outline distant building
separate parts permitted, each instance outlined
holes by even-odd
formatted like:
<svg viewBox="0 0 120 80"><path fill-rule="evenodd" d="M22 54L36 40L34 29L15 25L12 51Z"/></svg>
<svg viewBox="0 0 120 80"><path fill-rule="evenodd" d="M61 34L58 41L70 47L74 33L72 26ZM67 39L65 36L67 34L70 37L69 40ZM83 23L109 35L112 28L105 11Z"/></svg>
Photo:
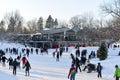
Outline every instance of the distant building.
<svg viewBox="0 0 120 80"><path fill-rule="evenodd" d="M79 39L80 39L80 33L79 35L80 29L81 28L75 27L71 28L65 27L63 28L59 28L49 29L45 30L47 29L43 29L43 30L39 32L42 34L43 39L48 40L56 40L54 41L59 40L71 41L75 41Z"/></svg>

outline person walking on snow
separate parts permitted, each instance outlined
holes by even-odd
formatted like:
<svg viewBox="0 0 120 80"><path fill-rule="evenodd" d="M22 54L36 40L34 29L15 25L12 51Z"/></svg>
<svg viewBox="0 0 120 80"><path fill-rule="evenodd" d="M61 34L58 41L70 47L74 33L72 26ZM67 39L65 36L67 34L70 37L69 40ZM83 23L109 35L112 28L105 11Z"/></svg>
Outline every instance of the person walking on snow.
<svg viewBox="0 0 120 80"><path fill-rule="evenodd" d="M88 58L85 63L85 68L84 66L83 71L85 71L88 67L89 63L90 65L90 60Z"/></svg>
<svg viewBox="0 0 120 80"><path fill-rule="evenodd" d="M11 56L10 56L8 60L6 61L9 62L9 69L12 69L13 64L13 60Z"/></svg>
<svg viewBox="0 0 120 80"><path fill-rule="evenodd" d="M72 63L70 70L69 68L68 79L70 78L70 80L75 80L76 70L73 64Z"/></svg>
<svg viewBox="0 0 120 80"><path fill-rule="evenodd" d="M5 65L5 63L7 59L4 54L2 57L2 63L4 67Z"/></svg>
<svg viewBox="0 0 120 80"><path fill-rule="evenodd" d="M120 69L117 64L116 66L115 64L115 70L114 74L115 80L119 80L120 76Z"/></svg>
<svg viewBox="0 0 120 80"><path fill-rule="evenodd" d="M25 54L22 58L22 67L24 67L27 60L25 56Z"/></svg>
<svg viewBox="0 0 120 80"><path fill-rule="evenodd" d="M75 66L76 64L76 74L78 71L78 67L81 73L80 61L76 55Z"/></svg>
<svg viewBox="0 0 120 80"><path fill-rule="evenodd" d="M101 75L102 67L100 63L98 63L97 68L98 76L96 77L100 78L98 77L102 78L102 73Z"/></svg>
<svg viewBox="0 0 120 80"><path fill-rule="evenodd" d="M71 52L70 56L72 60L72 64L75 65L75 61L76 61L74 56Z"/></svg>
<svg viewBox="0 0 120 80"><path fill-rule="evenodd" d="M30 76L29 71L31 68L29 61L27 60L24 67L25 69L25 76L29 76L29 74Z"/></svg>
<svg viewBox="0 0 120 80"><path fill-rule="evenodd" d="M16 60L16 57L13 62L13 75L16 75L16 71L18 64Z"/></svg>

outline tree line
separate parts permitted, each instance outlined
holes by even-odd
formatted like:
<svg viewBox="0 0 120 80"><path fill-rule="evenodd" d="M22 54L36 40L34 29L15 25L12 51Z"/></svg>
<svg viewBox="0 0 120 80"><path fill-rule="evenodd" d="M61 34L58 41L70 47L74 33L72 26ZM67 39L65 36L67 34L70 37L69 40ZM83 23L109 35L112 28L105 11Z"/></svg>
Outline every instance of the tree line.
<svg viewBox="0 0 120 80"><path fill-rule="evenodd" d="M37 19L33 19L26 22L25 22L23 17L20 15L19 11L18 11L7 13L6 14L2 20L0 22L0 35L1 39L7 39L9 34L23 34L36 33L43 29L44 28L56 28L67 27L71 26L74 27L79 27L82 31L87 37L87 38L92 40L97 39L108 39L119 40L120 38L120 0L114 0L100 5L100 8L103 13L101 13L101 15L104 14L111 15L112 17L112 18L105 20L104 18L102 19L96 19L93 14L89 13L87 13L79 15L73 16L69 21L69 22L62 21L58 21L58 20L56 17L54 20L50 14L47 19L44 19L42 16Z"/></svg>

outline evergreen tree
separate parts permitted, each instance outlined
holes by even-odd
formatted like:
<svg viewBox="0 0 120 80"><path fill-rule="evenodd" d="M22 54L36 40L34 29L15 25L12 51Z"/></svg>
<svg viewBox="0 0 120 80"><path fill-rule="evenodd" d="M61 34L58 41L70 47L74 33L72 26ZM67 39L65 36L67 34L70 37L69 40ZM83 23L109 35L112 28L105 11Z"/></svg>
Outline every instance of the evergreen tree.
<svg viewBox="0 0 120 80"><path fill-rule="evenodd" d="M101 60L105 60L106 59L108 55L108 51L106 46L105 43L102 43L100 47L97 52L97 57Z"/></svg>
<svg viewBox="0 0 120 80"><path fill-rule="evenodd" d="M0 33L4 33L5 31L5 27L4 29L5 23L3 20L0 22Z"/></svg>
<svg viewBox="0 0 120 80"><path fill-rule="evenodd" d="M37 22L37 30L42 30L43 28L43 18L41 16Z"/></svg>
<svg viewBox="0 0 120 80"><path fill-rule="evenodd" d="M57 18L56 20L55 18L54 25L56 29L58 25L58 23Z"/></svg>
<svg viewBox="0 0 120 80"><path fill-rule="evenodd" d="M2 20L0 23L0 40L4 40L5 36L5 22Z"/></svg>
<svg viewBox="0 0 120 80"><path fill-rule="evenodd" d="M50 14L48 18L49 19L47 19L45 27L48 28L53 28L54 26L54 20L51 16Z"/></svg>
<svg viewBox="0 0 120 80"><path fill-rule="evenodd" d="M14 29L15 25L15 22L12 16L10 19L10 22L7 29L8 32L14 32L15 30L14 31L15 27Z"/></svg>

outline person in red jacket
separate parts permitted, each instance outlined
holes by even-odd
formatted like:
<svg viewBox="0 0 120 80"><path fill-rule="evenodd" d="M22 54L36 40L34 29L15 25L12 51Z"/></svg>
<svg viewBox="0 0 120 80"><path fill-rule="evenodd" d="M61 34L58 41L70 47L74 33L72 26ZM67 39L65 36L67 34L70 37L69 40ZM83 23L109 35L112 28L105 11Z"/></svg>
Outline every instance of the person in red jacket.
<svg viewBox="0 0 120 80"><path fill-rule="evenodd" d="M27 60L25 56L23 56L22 59L22 63L23 65L22 66L24 67Z"/></svg>
<svg viewBox="0 0 120 80"><path fill-rule="evenodd" d="M76 69L75 68L73 64L72 63L70 70L69 68L68 79L70 78L70 80L75 80Z"/></svg>

